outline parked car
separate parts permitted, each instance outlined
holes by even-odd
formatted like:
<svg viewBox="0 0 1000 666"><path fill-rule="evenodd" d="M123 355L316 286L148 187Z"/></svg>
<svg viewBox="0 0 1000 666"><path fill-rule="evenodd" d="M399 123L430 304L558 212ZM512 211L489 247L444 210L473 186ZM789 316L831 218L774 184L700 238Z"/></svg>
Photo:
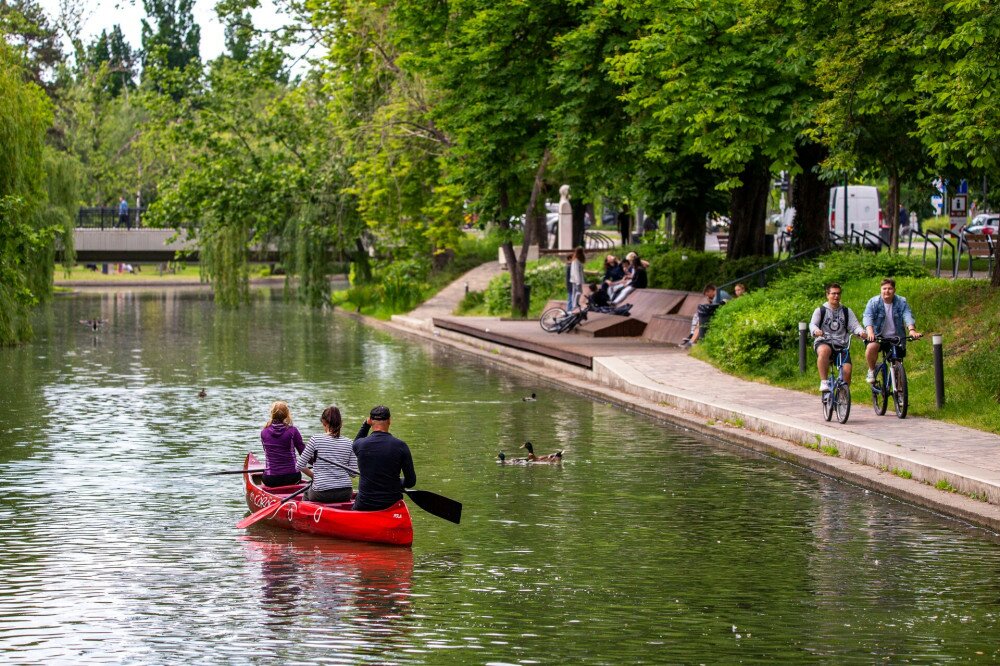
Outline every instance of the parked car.
<svg viewBox="0 0 1000 666"><path fill-rule="evenodd" d="M980 214L962 229L961 233L966 234L979 234L996 235L1000 234L1000 214Z"/></svg>

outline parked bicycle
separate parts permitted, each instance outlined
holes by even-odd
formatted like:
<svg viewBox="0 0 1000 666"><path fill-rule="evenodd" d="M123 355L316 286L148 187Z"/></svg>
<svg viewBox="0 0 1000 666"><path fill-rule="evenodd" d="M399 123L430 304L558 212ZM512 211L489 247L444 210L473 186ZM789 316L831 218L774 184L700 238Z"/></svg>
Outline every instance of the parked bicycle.
<svg viewBox="0 0 1000 666"><path fill-rule="evenodd" d="M880 416L886 414L889 398L892 397L896 416L901 419L906 417L908 409L908 385L903 360L905 349L901 343L901 338L897 337L886 338L879 336L875 341L879 343L881 359L874 371L876 380L871 385L872 402L875 413ZM907 335L908 342L918 339Z"/></svg>
<svg viewBox="0 0 1000 666"><path fill-rule="evenodd" d="M631 304L616 306L593 306L589 305L568 312L562 307L552 307L543 312L539 321L541 328L547 332L563 333L571 331L582 322L586 320L589 312L628 316L631 308Z"/></svg>
<svg viewBox="0 0 1000 666"><path fill-rule="evenodd" d="M837 414L838 422L842 424L847 422L851 408L851 397L850 388L843 378L843 366L849 358L849 348L835 349L833 354L829 382L830 390L821 393L825 421L831 421L833 414Z"/></svg>

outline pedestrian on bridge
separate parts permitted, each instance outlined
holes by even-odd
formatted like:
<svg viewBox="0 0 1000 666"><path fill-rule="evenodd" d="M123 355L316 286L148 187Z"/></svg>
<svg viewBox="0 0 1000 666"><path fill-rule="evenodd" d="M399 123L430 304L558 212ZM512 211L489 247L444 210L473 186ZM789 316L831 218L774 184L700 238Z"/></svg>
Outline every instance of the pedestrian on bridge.
<svg viewBox="0 0 1000 666"><path fill-rule="evenodd" d="M131 227L128 204L124 195L120 199L119 208L119 218L116 227L117 228L123 225L130 231Z"/></svg>

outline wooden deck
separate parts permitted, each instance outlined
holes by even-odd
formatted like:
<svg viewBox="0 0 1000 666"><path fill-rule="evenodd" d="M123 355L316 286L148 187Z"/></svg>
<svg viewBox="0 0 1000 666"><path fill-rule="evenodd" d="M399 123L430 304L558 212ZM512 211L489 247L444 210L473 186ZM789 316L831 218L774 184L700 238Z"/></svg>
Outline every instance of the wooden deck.
<svg viewBox="0 0 1000 666"><path fill-rule="evenodd" d="M506 346L542 355L586 368L591 370L594 357L625 355L660 354L677 350L677 345L650 341L640 337L593 337L573 332L560 334L544 332L536 320L502 320L494 318L466 317L435 317L432 322L436 327L453 331Z"/></svg>

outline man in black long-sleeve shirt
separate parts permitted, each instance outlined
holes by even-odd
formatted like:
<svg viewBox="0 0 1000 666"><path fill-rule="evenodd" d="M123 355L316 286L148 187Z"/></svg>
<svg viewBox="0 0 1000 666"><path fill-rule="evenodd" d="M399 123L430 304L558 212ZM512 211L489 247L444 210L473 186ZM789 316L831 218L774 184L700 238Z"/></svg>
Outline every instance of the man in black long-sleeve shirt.
<svg viewBox="0 0 1000 666"><path fill-rule="evenodd" d="M413 487L416 483L416 476L410 451L406 443L389 434L390 412L387 407L380 405L371 409L370 416L362 426L352 447L357 458L360 475L358 491L353 508L358 511L372 511L384 509L402 499L402 489Z"/></svg>

